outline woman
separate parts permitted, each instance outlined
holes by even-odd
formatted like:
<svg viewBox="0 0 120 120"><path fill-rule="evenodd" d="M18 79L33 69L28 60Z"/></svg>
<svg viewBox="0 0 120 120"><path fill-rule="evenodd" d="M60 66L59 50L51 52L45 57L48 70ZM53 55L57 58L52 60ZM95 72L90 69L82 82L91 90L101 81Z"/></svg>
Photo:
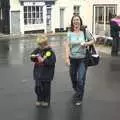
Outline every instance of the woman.
<svg viewBox="0 0 120 120"><path fill-rule="evenodd" d="M86 31L85 32L85 27L83 30L83 25L82 20L79 15L74 15L71 20L71 29L67 36L67 41L65 41L65 47L66 59L65 59L67 64L70 65L70 75L72 83L72 86L76 93L75 96L75 105L80 105L82 101L84 92L84 88L86 76L87 67L85 63L86 49L87 46L94 44L94 40L90 33Z"/></svg>

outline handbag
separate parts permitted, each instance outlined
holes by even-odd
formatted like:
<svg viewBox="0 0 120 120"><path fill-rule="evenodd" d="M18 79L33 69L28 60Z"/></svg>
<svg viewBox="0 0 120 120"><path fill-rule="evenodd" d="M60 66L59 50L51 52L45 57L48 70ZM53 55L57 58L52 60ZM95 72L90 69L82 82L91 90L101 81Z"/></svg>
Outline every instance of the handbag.
<svg viewBox="0 0 120 120"><path fill-rule="evenodd" d="M100 58L100 57L97 53L95 49L94 45L90 45L89 48L86 48L86 52L85 63L87 66L94 66L99 64Z"/></svg>

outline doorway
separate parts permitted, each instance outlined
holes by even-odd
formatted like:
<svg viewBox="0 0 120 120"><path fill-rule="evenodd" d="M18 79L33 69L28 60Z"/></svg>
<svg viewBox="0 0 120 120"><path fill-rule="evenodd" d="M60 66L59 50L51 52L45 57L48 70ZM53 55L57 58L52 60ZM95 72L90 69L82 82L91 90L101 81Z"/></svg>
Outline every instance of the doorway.
<svg viewBox="0 0 120 120"><path fill-rule="evenodd" d="M64 8L60 8L60 31L64 31Z"/></svg>

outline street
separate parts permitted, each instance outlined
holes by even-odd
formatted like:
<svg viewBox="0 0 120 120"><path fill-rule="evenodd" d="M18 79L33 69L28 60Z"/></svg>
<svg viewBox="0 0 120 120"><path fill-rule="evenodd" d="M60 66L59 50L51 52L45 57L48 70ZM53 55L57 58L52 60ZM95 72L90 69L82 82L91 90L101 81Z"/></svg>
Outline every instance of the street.
<svg viewBox="0 0 120 120"><path fill-rule="evenodd" d="M35 104L36 98L34 91L34 81L32 76L33 64L30 60L29 56L32 51L36 46L35 39L31 38L11 40L1 40L0 43L0 116L1 120L9 120L7 119L14 120L119 120L120 118L120 78L120 57L112 57L108 55L102 55L100 63L98 66L88 68L87 77L83 102L80 107L72 105L72 97L74 94L69 76L68 69L64 62L64 57L63 46L64 36L51 36L49 39L50 44L52 45L55 52L57 56L57 60L54 80L52 81L51 100L51 104L49 108L36 108Z"/></svg>

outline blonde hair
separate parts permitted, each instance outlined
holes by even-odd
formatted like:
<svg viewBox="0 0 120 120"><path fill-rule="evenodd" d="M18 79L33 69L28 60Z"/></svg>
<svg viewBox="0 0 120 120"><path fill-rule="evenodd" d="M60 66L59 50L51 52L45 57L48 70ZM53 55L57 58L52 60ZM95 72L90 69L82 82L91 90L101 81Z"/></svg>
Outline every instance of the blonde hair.
<svg viewBox="0 0 120 120"><path fill-rule="evenodd" d="M45 35L38 35L36 40L37 44L48 43L48 37Z"/></svg>

